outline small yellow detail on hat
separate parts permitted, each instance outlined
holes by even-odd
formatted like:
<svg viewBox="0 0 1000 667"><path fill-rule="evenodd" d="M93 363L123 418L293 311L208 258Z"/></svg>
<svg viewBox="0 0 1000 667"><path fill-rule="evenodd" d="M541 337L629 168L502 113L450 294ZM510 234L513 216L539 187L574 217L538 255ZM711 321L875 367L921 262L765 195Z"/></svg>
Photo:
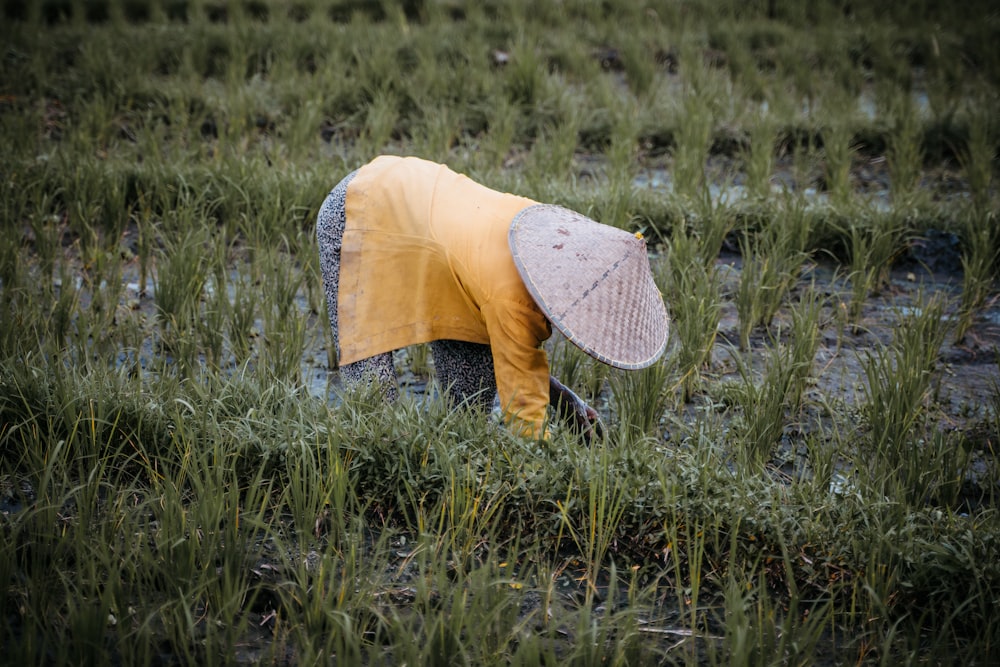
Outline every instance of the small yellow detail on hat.
<svg viewBox="0 0 1000 667"><path fill-rule="evenodd" d="M642 233L638 231L633 235L639 240L644 240L644 237Z"/></svg>

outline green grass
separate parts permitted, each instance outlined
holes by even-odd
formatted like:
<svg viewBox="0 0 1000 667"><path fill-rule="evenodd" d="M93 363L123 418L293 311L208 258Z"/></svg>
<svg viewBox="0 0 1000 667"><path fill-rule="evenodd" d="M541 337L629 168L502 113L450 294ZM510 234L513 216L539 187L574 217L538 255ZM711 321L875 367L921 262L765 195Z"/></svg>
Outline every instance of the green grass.
<svg viewBox="0 0 1000 667"><path fill-rule="evenodd" d="M998 213L996 108L1000 93L996 11L985 2L946 8L913 2L866 7L833 2L611 2L270 0L9 0L0 9L0 129L5 151L0 179L0 646L8 662L31 664L407 663L412 664L986 664L999 653L998 370L993 362ZM663 361L640 373L611 372L560 338L549 343L554 373L600 410L607 432L588 447L559 427L549 443L518 440L484 415L452 411L430 391L387 410L371 395L340 396L314 240L315 211L342 175L382 152L439 159L495 188L566 206L647 236L656 280L671 313L671 341ZM912 278L895 270L932 231L956 235L956 271L943 283L911 263ZM419 347L399 359L416 377L427 377L434 361Z"/></svg>

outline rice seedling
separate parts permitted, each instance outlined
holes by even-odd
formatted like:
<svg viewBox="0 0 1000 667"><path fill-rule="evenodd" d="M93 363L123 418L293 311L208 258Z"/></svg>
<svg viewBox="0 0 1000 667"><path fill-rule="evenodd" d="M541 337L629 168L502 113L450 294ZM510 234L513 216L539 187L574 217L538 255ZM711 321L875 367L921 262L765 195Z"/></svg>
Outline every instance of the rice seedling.
<svg viewBox="0 0 1000 667"><path fill-rule="evenodd" d="M746 231L740 241L743 265L736 297L736 303L740 326L740 347L744 350L749 349L751 331L758 326L769 326L783 303L787 292L797 281L802 266L807 256L805 251L809 233L809 219L800 205L789 204L788 208L780 221L774 221L752 239Z"/></svg>
<svg viewBox="0 0 1000 667"><path fill-rule="evenodd" d="M101 276L100 282L91 289L90 302L87 314L91 322L91 330L90 339L95 348L95 354L101 359L111 359L115 357L116 346L112 335L120 311L119 304L124 301L122 297L124 289L121 264L116 258L102 253L95 274Z"/></svg>
<svg viewBox="0 0 1000 667"><path fill-rule="evenodd" d="M994 211L978 214L976 208L964 215L962 266L962 289L954 332L956 340L962 341L973 325L977 315L994 292L997 259L1000 254L1000 236L998 236Z"/></svg>
<svg viewBox="0 0 1000 667"><path fill-rule="evenodd" d="M729 393L742 410L743 422L736 456L740 469L755 474L762 472L769 461L775 448L780 441L786 425L786 406L789 394L793 393L792 382L796 370L790 359L790 353L786 347L776 346L767 357L765 368L760 379L755 378L750 361L741 360L738 356L737 367L743 382Z"/></svg>
<svg viewBox="0 0 1000 667"><path fill-rule="evenodd" d="M425 121L420 126L422 130L413 137L413 150L418 154L440 162L447 161L450 156L452 147L457 143L460 130L458 122L448 110L442 109L432 101L424 103L422 112L425 117Z"/></svg>
<svg viewBox="0 0 1000 667"><path fill-rule="evenodd" d="M727 656L740 656L756 663L791 662L804 664L813 659L825 633L834 627L832 599L805 601L791 578L787 609L777 606L768 594L770 570L776 567L792 568L792 557L786 544L780 541L774 556L759 557L739 570L733 565L728 566L723 593L729 613L719 621L725 632L718 651L708 651L711 664L725 664L728 660ZM737 553L737 545L734 539L729 549L731 553Z"/></svg>
<svg viewBox="0 0 1000 667"><path fill-rule="evenodd" d="M248 361L254 346L254 340L258 333L256 327L259 305L261 297L254 280L249 273L238 268L235 277L227 283L227 289L232 289L232 298L226 310L227 316L227 331L230 348L236 364L241 365Z"/></svg>
<svg viewBox="0 0 1000 667"><path fill-rule="evenodd" d="M430 351L430 347L427 343L408 347L405 352L405 358L406 368L417 377L428 378L431 374L433 369Z"/></svg>
<svg viewBox="0 0 1000 667"><path fill-rule="evenodd" d="M262 308L264 345L262 351L262 360L267 368L278 378L289 379L300 377L302 359L306 342L307 320L296 303L305 277L298 267L288 261L288 257L282 248L266 248L258 258L259 268L262 284L266 288L260 298Z"/></svg>
<svg viewBox="0 0 1000 667"><path fill-rule="evenodd" d="M530 35L526 34L523 30L516 34L509 50L509 58L504 68L503 85L507 98L521 108L529 108L535 104L542 95L545 83L545 69L540 59L539 52L532 47Z"/></svg>
<svg viewBox="0 0 1000 667"><path fill-rule="evenodd" d="M793 309L790 341L783 342L780 330L772 337L760 378L755 376L753 360L738 354L732 355L742 383L727 392L742 409L742 428L738 458L742 469L755 473L761 471L770 460L775 446L782 438L787 424L797 416L802 407L804 394L810 380L819 340L820 299L814 290L807 290Z"/></svg>
<svg viewBox="0 0 1000 667"><path fill-rule="evenodd" d="M928 489L929 468L924 467L927 458L936 459L935 450L940 451L940 441L937 447L925 445L919 429L925 422L933 374L947 329L943 318L944 300L937 295L917 301L916 312L903 317L890 346L877 348L863 356L862 365L867 380L865 413L869 429L869 441L865 446L863 455L871 456L877 465L871 470L876 481L895 481L894 493L904 492L912 500L921 501Z"/></svg>
<svg viewBox="0 0 1000 667"><path fill-rule="evenodd" d="M579 142L578 138L580 122L579 114L571 113L564 120L556 125L543 128L540 135L532 146L528 159L531 165L528 172L528 178L535 183L545 182L553 178L564 178L571 173L572 162ZM509 151L512 146L508 143L505 150Z"/></svg>
<svg viewBox="0 0 1000 667"><path fill-rule="evenodd" d="M63 263L60 268L60 278L58 278L58 295L51 307L47 332L53 338L49 341L55 349L63 349L67 345L72 330L74 317L78 310L80 297L80 286L76 284L77 276L73 268L67 263Z"/></svg>
<svg viewBox="0 0 1000 667"><path fill-rule="evenodd" d="M667 304L670 304L671 328L678 345L671 352L679 374L684 402L690 401L699 386L702 370L710 364L721 314L721 278L714 264L707 267L700 256L701 246L697 239L684 230L678 230L673 237L666 256L654 265L654 276Z"/></svg>
<svg viewBox="0 0 1000 667"><path fill-rule="evenodd" d="M824 175L826 182L826 188L835 202L847 202L854 195L850 180L851 170L857 149L853 142L853 132L847 122L843 120L834 120L831 125L823 134Z"/></svg>
<svg viewBox="0 0 1000 667"><path fill-rule="evenodd" d="M910 99L908 91L901 91L898 95L894 95L890 102L892 130L889 136L889 143L886 158L889 166L892 198L901 205L917 192L924 157L923 144L923 129L917 114Z"/></svg>
<svg viewBox="0 0 1000 667"><path fill-rule="evenodd" d="M989 206L992 171L991 165L995 154L989 137L994 133L989 125L989 121L983 114L973 113L970 118L969 139L960 157L972 196L971 206L961 218L962 222L963 252L962 259L963 277L962 294L958 310L958 319L955 329L955 339L962 340L973 324L976 315L993 292L997 256L1000 251L1000 243L995 228L995 210Z"/></svg>
<svg viewBox="0 0 1000 667"><path fill-rule="evenodd" d="M648 436L658 436L660 429L660 424L665 412L674 400L673 391L675 385L672 370L668 364L661 361L639 371L615 372L610 377L610 401L618 420L621 431L620 441L628 442Z"/></svg>
<svg viewBox="0 0 1000 667"><path fill-rule="evenodd" d="M480 139L476 156L483 162L480 166L484 168L495 169L501 167L512 151L518 132L518 120L519 116L517 106L504 96L491 103L485 111L487 128L485 134Z"/></svg>
<svg viewBox="0 0 1000 667"><path fill-rule="evenodd" d="M39 210L31 219L30 224L35 252L37 257L40 285L43 290L51 290L54 276L57 254L61 247L63 231L58 218L51 213L52 207L44 200L40 203ZM14 281L3 280L5 285L14 284ZM5 260L9 262L16 260L12 259ZM6 252L13 252L12 248Z"/></svg>
<svg viewBox="0 0 1000 667"><path fill-rule="evenodd" d="M666 550L663 558L668 562L673 576L673 585L676 598L678 617L694 632L705 631L705 609L701 604L701 596L705 566L707 565L706 550L711 529L707 521L693 514L681 512L679 516L671 517L677 522L666 529ZM685 648L685 658L687 662L696 662L699 658L695 643L689 643Z"/></svg>
<svg viewBox="0 0 1000 667"><path fill-rule="evenodd" d="M688 201L693 213L692 227L699 240L698 254L706 267L711 268L716 261L726 239L736 224L734 211L726 205L726 195L716 198L710 190L706 188L698 197Z"/></svg>
<svg viewBox="0 0 1000 667"><path fill-rule="evenodd" d="M0 281L4 289L4 306L5 310L9 309L13 298L22 284L22 276L24 272L24 261L20 248L20 239L8 235L0 244Z"/></svg>
<svg viewBox="0 0 1000 667"><path fill-rule="evenodd" d="M709 105L694 92L688 92L682 99L681 115L673 159L673 170L674 192L681 196L698 199L706 185L705 178L705 168L707 155L711 144L714 120Z"/></svg>
<svg viewBox="0 0 1000 667"><path fill-rule="evenodd" d="M822 322L823 295L813 283L801 290L798 302L791 306L791 360L796 370L790 404L793 413L802 406L804 394L814 370L815 359L819 348Z"/></svg>
<svg viewBox="0 0 1000 667"><path fill-rule="evenodd" d="M199 315L199 305L206 280L204 246L209 240L205 230L195 228L189 231L180 239L168 241L159 254L154 297L157 308L157 319L164 342L170 346L191 329Z"/></svg>
<svg viewBox="0 0 1000 667"><path fill-rule="evenodd" d="M968 140L959 152L959 159L968 182L973 204L978 211L987 210L990 197L990 188L993 181L993 171L992 164L996 157L996 150L993 140L997 131L990 116L978 108L969 110L968 131Z"/></svg>
<svg viewBox="0 0 1000 667"><path fill-rule="evenodd" d="M749 123L748 134L748 144L742 151L742 163L747 191L751 197L760 200L765 200L772 195L772 186L771 181L774 169L774 159L777 131L772 115L761 112L757 112Z"/></svg>
<svg viewBox="0 0 1000 667"><path fill-rule="evenodd" d="M897 214L890 212L885 214L867 211L865 220L854 224L849 224L844 232L849 255L848 268L848 275L851 285L851 299L847 307L847 318L857 329L866 299L874 293L880 292L888 283L889 270L893 262L904 250L904 242L907 231L905 223Z"/></svg>

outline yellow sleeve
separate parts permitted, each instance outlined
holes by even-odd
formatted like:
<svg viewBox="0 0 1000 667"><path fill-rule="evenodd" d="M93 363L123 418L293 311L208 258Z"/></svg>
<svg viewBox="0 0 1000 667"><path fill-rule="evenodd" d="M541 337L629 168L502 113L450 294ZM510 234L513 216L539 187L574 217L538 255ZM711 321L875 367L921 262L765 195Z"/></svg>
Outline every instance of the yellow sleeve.
<svg viewBox="0 0 1000 667"><path fill-rule="evenodd" d="M488 330L500 403L504 413L504 420L513 432L526 437L546 439L545 422L549 398L549 369L547 356L540 344L552 334L548 323L536 306L509 301L494 301L484 305L481 311Z"/></svg>

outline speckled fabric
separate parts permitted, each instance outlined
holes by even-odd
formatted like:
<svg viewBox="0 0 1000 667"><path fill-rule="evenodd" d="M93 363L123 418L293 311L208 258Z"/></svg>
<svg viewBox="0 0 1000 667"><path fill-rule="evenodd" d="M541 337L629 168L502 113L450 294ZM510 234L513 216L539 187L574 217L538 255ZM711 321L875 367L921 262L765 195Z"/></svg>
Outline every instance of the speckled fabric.
<svg viewBox="0 0 1000 667"><path fill-rule="evenodd" d="M430 343L437 382L451 401L487 410L492 409L496 396L496 384L491 350L488 345L452 340L438 340ZM339 352L337 311L342 239L346 224L345 205L347 186L357 172L351 172L331 192L320 209L317 218L317 233L320 262L334 342ZM339 367L342 385L348 389L362 387L373 381L387 401L398 399L399 390L391 352L386 352Z"/></svg>
<svg viewBox="0 0 1000 667"><path fill-rule="evenodd" d="M357 172L351 172L333 189L320 209L317 218L317 232L320 266L323 279L334 342L339 354L339 343L337 311L339 284L339 274L342 240L346 222L345 205L347 186ZM398 384L393 367L391 351L352 363L340 366L339 370L343 387L348 389L357 388L370 381L375 382L386 400L398 399Z"/></svg>
<svg viewBox="0 0 1000 667"><path fill-rule="evenodd" d="M487 345L454 340L438 340L430 343L437 381L451 401L459 403L466 402L471 406L475 406L488 411L492 408L497 393L491 347Z"/></svg>

